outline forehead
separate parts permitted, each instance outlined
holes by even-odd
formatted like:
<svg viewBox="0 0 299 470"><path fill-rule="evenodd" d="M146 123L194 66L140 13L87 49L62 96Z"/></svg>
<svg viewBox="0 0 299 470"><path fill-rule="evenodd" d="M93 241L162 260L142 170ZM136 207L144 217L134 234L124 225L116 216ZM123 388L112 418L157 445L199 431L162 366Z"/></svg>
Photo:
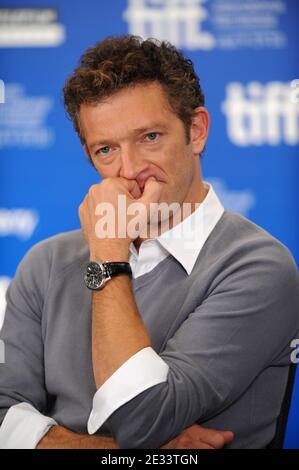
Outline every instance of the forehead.
<svg viewBox="0 0 299 470"><path fill-rule="evenodd" d="M153 82L148 84L139 84L119 91L95 104L83 104L80 108L80 125L87 141L96 134L108 136L115 136L115 134L121 134L136 128L145 128L153 122L157 122L169 127L178 119L176 115L170 106L166 93L161 85L157 82Z"/></svg>

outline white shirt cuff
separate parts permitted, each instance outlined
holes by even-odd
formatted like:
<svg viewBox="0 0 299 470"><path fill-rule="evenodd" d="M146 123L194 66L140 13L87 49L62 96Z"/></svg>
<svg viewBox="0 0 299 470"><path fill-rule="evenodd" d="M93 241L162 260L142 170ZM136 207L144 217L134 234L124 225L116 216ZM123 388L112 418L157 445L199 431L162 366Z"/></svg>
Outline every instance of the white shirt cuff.
<svg viewBox="0 0 299 470"><path fill-rule="evenodd" d="M160 383L166 382L169 367L150 346L141 350L128 359L120 368L115 371L112 375L98 390L95 394L93 400L93 407L88 422L87 428L89 434L95 433L114 411L144 391Z"/></svg>
<svg viewBox="0 0 299 470"><path fill-rule="evenodd" d="M50 427L58 424L53 419L43 415L30 404L23 402L9 408L7 412L0 428L0 449L34 449L43 436L47 433Z"/></svg>

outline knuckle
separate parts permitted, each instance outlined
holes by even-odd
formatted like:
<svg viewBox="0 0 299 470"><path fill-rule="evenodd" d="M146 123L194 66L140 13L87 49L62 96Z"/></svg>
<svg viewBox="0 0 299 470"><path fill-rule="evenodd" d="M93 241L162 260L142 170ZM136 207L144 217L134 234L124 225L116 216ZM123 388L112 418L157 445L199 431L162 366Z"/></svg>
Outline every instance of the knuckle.
<svg viewBox="0 0 299 470"><path fill-rule="evenodd" d="M100 183L104 186L110 186L112 184L113 180L113 178L111 177L108 177L104 178L102 182Z"/></svg>
<svg viewBox="0 0 299 470"><path fill-rule="evenodd" d="M88 191L88 195L91 196L92 196L96 193L97 189L97 184L96 186L95 184L91 186Z"/></svg>
<svg viewBox="0 0 299 470"><path fill-rule="evenodd" d="M190 445L190 440L186 435L182 435L182 436L178 438L176 447L179 448L188 448Z"/></svg>

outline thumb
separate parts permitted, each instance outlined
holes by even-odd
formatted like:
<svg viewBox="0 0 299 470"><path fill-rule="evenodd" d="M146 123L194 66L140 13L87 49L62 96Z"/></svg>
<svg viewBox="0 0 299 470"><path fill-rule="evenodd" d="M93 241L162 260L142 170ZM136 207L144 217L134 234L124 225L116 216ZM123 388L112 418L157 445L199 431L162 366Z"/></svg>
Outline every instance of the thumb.
<svg viewBox="0 0 299 470"><path fill-rule="evenodd" d="M229 431L221 431L221 433L225 440L225 444L229 444L233 440L234 436L233 432Z"/></svg>

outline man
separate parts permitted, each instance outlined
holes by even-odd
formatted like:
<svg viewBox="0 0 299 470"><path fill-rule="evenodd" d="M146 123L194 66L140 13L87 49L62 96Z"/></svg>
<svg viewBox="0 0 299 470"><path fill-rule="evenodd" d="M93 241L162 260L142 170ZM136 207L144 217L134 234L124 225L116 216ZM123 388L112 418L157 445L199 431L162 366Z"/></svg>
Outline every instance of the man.
<svg viewBox="0 0 299 470"><path fill-rule="evenodd" d="M65 104L86 154L104 181L90 188L79 209L82 230L60 235L39 244L30 251L21 264L7 294L8 303L2 335L6 348L6 360L0 380L0 403L3 422L0 431L2 446L20 445L30 447L135 447L154 448L180 445L202 447L264 448L272 441L285 389L290 360L290 344L298 331L299 282L296 266L288 250L270 235L240 215L224 211L212 187L202 181L199 156L204 150L209 128L209 115L204 106L204 97L191 63L169 44L127 36L103 40L83 55L79 66L64 86ZM142 208L138 231L131 230L137 203ZM112 231L108 237L103 221L110 225L111 220L103 215L112 208L114 217ZM165 216L156 206L178 204ZM213 431L205 428L228 429L234 433ZM189 216L183 216L184 204L190 208ZM157 235L151 237L153 227Z"/></svg>

